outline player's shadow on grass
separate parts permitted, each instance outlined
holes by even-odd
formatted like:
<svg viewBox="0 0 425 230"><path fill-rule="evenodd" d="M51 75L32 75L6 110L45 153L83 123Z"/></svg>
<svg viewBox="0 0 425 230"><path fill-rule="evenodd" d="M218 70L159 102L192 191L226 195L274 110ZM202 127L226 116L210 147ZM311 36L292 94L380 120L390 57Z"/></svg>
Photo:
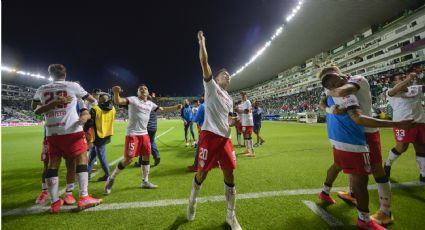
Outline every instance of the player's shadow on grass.
<svg viewBox="0 0 425 230"><path fill-rule="evenodd" d="M175 230L179 229L180 226L184 224L188 223L188 221L184 215L179 215L181 216L177 216L175 220L171 225L166 228L168 230Z"/></svg>
<svg viewBox="0 0 425 230"><path fill-rule="evenodd" d="M419 188L417 187L400 187L396 188L393 188L398 190L398 193L400 193L404 196L415 199L421 202L425 203L425 201L424 197L416 195L417 190L414 188ZM391 183L399 183L399 181L392 179L390 179Z"/></svg>
<svg viewBox="0 0 425 230"><path fill-rule="evenodd" d="M152 178L159 177L169 176L182 175L187 174L186 167L184 166L181 167L168 169L164 170L163 168L159 169L158 170L151 173Z"/></svg>

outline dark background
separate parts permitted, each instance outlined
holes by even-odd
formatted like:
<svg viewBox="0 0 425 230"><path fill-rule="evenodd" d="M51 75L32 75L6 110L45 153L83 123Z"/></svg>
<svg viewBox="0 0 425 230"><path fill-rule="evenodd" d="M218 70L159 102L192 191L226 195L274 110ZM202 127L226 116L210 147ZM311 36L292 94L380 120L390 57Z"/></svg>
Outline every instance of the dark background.
<svg viewBox="0 0 425 230"><path fill-rule="evenodd" d="M206 37L210 63L214 71L224 67L228 69L231 74L251 58L254 53L271 37L297 3L296 0L176 0L94 2L62 1L2 1L2 64L26 71L47 75L47 66L52 63L62 63L68 68L68 80L79 80L84 88L89 91L94 88L101 88L105 90L118 83L124 88L125 94L136 94L137 84L146 83L151 91L164 96L183 96L198 95L203 91L201 72L198 57L197 31L202 29Z"/></svg>

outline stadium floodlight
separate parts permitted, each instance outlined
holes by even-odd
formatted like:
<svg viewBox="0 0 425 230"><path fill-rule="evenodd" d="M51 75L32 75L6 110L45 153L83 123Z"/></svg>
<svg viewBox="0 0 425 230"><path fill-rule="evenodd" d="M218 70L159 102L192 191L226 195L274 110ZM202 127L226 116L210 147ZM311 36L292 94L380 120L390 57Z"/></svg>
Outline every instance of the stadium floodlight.
<svg viewBox="0 0 425 230"><path fill-rule="evenodd" d="M38 73L37 74L20 70L17 70L13 68L5 66L1 66L1 70L6 72L20 74L18 75L28 76L40 79L47 79L46 77ZM53 80L50 76L48 79L49 81L53 81Z"/></svg>
<svg viewBox="0 0 425 230"><path fill-rule="evenodd" d="M253 62L260 56L264 53L267 48L271 45L272 41L276 39L282 33L284 24L283 25L279 27L271 37L270 40L266 42L264 46L253 55L248 62L243 65L243 67L239 68L236 72L231 75L231 77L233 77L243 71L247 66ZM292 19L301 8L302 3L303 5L303 0L300 0L295 8L292 9L291 14L286 17L286 22L288 22L292 20Z"/></svg>

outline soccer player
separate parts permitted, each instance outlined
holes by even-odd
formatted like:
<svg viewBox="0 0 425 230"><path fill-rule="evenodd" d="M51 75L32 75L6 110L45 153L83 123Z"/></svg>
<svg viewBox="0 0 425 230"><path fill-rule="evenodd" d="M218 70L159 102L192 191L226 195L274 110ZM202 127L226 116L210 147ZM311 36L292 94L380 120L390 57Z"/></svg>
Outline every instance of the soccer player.
<svg viewBox="0 0 425 230"><path fill-rule="evenodd" d="M387 91L387 95L389 99L389 102L393 109L393 120L398 121L406 119L414 119L414 122L417 123L416 127L409 129L404 129L394 128L394 134L396 142L396 146L389 151L388 159L385 163L384 168L387 176L390 177L391 167L394 161L403 153L408 149L409 143L413 144L416 154L416 160L420 170L419 180L425 183L425 115L424 110L421 104L424 100L425 85L411 85L412 81L416 78L416 73L410 73L407 77L403 75L395 75L395 81L396 85Z"/></svg>
<svg viewBox="0 0 425 230"><path fill-rule="evenodd" d="M198 101L201 103L198 107L197 112L193 120L196 124L197 122L198 132L198 141L199 143L199 138L202 126L204 122L205 113L204 96L205 95L202 95L200 100ZM198 158L199 146L197 143L195 153L195 159L193 164L189 166L187 166L187 170L191 172L197 172L198 164Z"/></svg>
<svg viewBox="0 0 425 230"><path fill-rule="evenodd" d="M240 147L242 146L241 141L242 130L241 117L240 113L238 112L240 107L241 101L237 101L234 105L234 111L236 114L236 120L235 127L237 139L238 146Z"/></svg>
<svg viewBox="0 0 425 230"><path fill-rule="evenodd" d="M147 129L150 140L151 148L151 153L154 159L154 165L152 166L156 166L160 164L160 153L155 140L156 140L157 124L157 112L155 111L151 111L149 118L148 124L147 125ZM134 166L137 167L141 167L142 163L142 156L139 156L138 162L135 162ZM152 100L152 102L154 97L155 99L155 95L153 92L152 96L148 96L148 100Z"/></svg>
<svg viewBox="0 0 425 230"><path fill-rule="evenodd" d="M111 194L113 184L116 177L126 166L130 164L135 157L142 156L141 169L143 181L142 180L141 188L146 189L155 189L159 186L149 182L149 177L150 165L149 161L151 152L151 147L150 140L147 129L147 126L151 111L169 112L183 108L181 104L168 107L159 107L154 103L148 99L149 94L148 87L142 83L138 88L137 96L134 96L123 98L119 95L122 91L120 86L111 87L114 94L114 102L118 105L128 105L129 123L126 132L126 136L124 150L124 159L120 162L112 173L108 178L104 190L105 194Z"/></svg>
<svg viewBox="0 0 425 230"><path fill-rule="evenodd" d="M339 106L347 112L337 115L333 113L327 113L328 130L328 134L334 149L334 165L328 170L327 181L323 190L320 194L320 198L331 203L335 202L329 195L331 184L335 179L341 169L346 173L352 175L353 181L352 187L357 199L357 208L359 217L356 223L359 228L364 229L384 229L373 222L374 221L380 224L387 224L392 223L392 217L390 209L390 203L391 195L389 182L382 168L382 161L380 155L380 149L379 138L374 131L370 136L363 126L368 127L410 127L413 120L396 122L380 120L362 114L362 108L366 108L371 114L371 106L367 107L370 91L367 95L359 93L360 105L356 97L352 93L342 97L329 97L327 100L327 105L333 107ZM333 91L347 88L353 92L357 91L350 88L352 87L364 90L368 85L366 80L360 76L352 77L348 80L356 84L347 84L347 76L342 74L336 66L330 67L326 67L318 74L323 86L327 89ZM367 175L373 173L378 186L378 190L380 201L380 210L372 216L371 221L369 217L367 183L368 179Z"/></svg>
<svg viewBox="0 0 425 230"><path fill-rule="evenodd" d="M42 146L41 161L43 161L42 184L42 190L36 200L35 204L44 204L47 199L49 194L47 189L46 178L49 160L48 149L48 145L46 133L46 127L44 127L44 136ZM75 180L75 159L65 159L67 171L66 178L67 184L65 190L65 194L63 200L65 205L72 205L76 203L76 200L72 194L73 192ZM78 116L87 109L84 100L79 99L77 104L76 111ZM34 111L40 103L33 100L31 106Z"/></svg>
<svg viewBox="0 0 425 230"><path fill-rule="evenodd" d="M184 103L185 103L183 108L181 110L181 116L184 123L184 131L185 135L186 147L190 146L189 145L188 136L188 129L190 129L190 131L193 141L192 145L194 145L196 144L196 140L193 129L193 111L188 99L185 99Z"/></svg>
<svg viewBox="0 0 425 230"><path fill-rule="evenodd" d="M207 176L208 172L219 164L224 176L224 187L227 204L227 215L226 220L232 229L241 229L235 214L236 192L233 172L236 167L236 158L232 143L230 138L231 134L230 126L234 126L235 118L233 115L233 104L232 99L226 90L230 82L230 75L225 69L219 70L213 80L213 75L209 64L205 42L205 38L202 31L198 31L198 39L200 47L199 56L203 74L203 81L205 96L205 117L200 136L198 166L198 171L192 182L192 187L189 199L187 211L187 218L190 222L195 219L197 197L203 182Z"/></svg>
<svg viewBox="0 0 425 230"><path fill-rule="evenodd" d="M88 193L88 184L87 155L86 157L87 146L82 126L91 117L87 110L82 111L80 117L75 112L77 99L86 99L96 105L96 100L81 87L78 83L66 81L66 70L64 66L60 64L50 64L48 70L49 74L55 81L38 88L33 99L34 103L42 103L35 111L36 114L44 114L46 121L46 133L48 145L49 159L49 164L46 176L47 185L51 198L51 207L50 211L57 214L63 204L63 200L59 198L58 189L59 181L58 174L58 170L62 156L69 161L75 160L76 164L76 169L80 190L80 198L77 204L79 209L83 209L101 204L101 199L92 198ZM67 164L68 169L71 166Z"/></svg>
<svg viewBox="0 0 425 230"><path fill-rule="evenodd" d="M252 106L250 100L247 99L247 96L245 92L241 92L241 104L240 104L238 112L241 117L242 132L244 137L245 149L244 156L252 157L256 156L255 155L252 142L252 137L251 137L253 130L254 123L253 122Z"/></svg>
<svg viewBox="0 0 425 230"><path fill-rule="evenodd" d="M252 113L253 115L253 120L254 126L253 130L256 135L256 143L254 146L254 147L258 147L264 143L265 141L260 135L261 126L263 111L261 107L259 107L259 102L256 100L254 100L253 103L253 108L254 108Z"/></svg>

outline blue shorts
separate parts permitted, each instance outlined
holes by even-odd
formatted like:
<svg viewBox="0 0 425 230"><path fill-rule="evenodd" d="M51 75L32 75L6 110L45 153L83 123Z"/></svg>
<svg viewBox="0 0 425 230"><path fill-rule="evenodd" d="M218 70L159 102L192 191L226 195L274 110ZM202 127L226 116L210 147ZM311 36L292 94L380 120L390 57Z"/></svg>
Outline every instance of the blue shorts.
<svg viewBox="0 0 425 230"><path fill-rule="evenodd" d="M261 124L254 124L254 129L253 127L254 133L259 133L259 132L261 128Z"/></svg>

